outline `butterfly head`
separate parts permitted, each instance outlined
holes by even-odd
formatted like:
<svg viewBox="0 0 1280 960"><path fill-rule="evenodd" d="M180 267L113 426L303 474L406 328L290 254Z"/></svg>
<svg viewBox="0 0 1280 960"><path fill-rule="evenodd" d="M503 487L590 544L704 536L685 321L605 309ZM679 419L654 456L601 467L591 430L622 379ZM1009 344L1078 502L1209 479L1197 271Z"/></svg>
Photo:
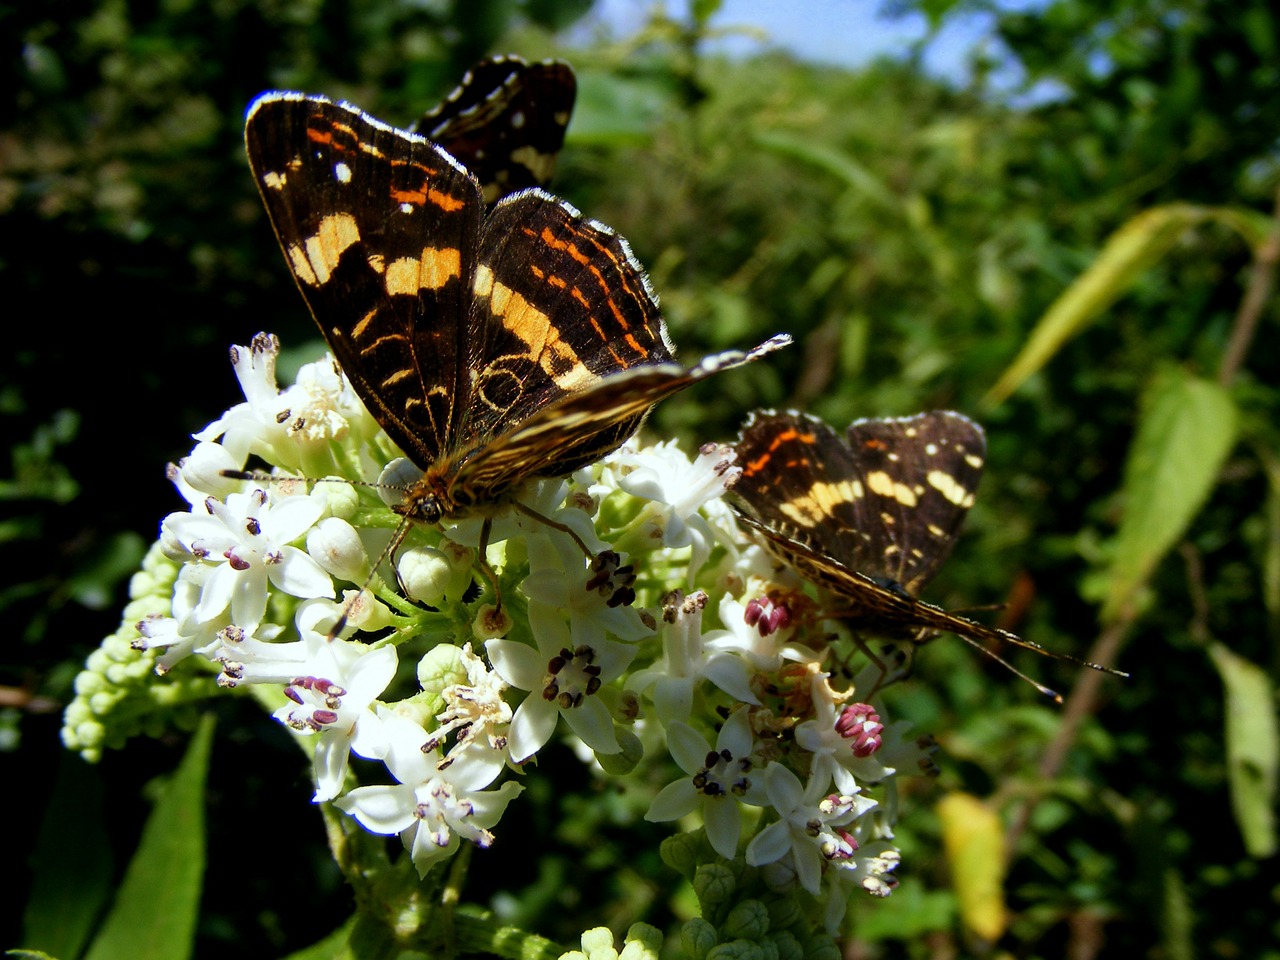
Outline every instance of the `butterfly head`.
<svg viewBox="0 0 1280 960"><path fill-rule="evenodd" d="M446 516L452 513L451 504L446 491L437 476L428 473L408 488L401 502L392 506L394 512L412 521L429 525L436 525Z"/></svg>

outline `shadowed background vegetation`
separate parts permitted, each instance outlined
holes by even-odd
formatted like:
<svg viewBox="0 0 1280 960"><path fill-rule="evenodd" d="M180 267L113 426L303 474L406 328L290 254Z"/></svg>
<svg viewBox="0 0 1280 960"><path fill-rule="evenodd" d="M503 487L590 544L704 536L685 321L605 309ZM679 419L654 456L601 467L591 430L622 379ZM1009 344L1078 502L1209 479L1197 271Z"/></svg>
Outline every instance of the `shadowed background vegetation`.
<svg viewBox="0 0 1280 960"><path fill-rule="evenodd" d="M687 445L731 438L752 406L802 406L841 427L852 419L950 407L979 419L990 436L989 466L962 543L926 596L951 607L1003 604L990 618L1052 649L1111 663L1134 674L1125 682L1009 650L1019 667L1068 696L1062 708L952 637L928 645L909 680L886 693L893 713L940 740L940 778L906 780L900 820L901 886L887 901L854 902L848 956L1280 957L1280 879L1275 856L1277 753L1275 681L1280 663L1280 486L1275 216L1280 179L1280 20L1267 0L1054 0L1027 12L992 11L1000 42L965 87L929 78L916 51L856 70L806 64L774 51L729 61L707 51L710 2L675 20L656 12L636 36L570 46L565 33L592 5L545 2L283 4L63 2L0 8L6 74L0 130L0 275L9 319L0 364L0 415L11 452L0 523L8 579L0 594L9 636L0 677L9 861L32 896L4 913L0 942L80 955L138 839L152 779L176 767L189 736L172 729L92 767L59 753L58 712L86 655L116 626L127 580L165 513L182 507L162 468L190 450L190 435L240 398L225 352L263 329L279 334L295 367L325 349L283 264L242 157L243 109L262 89L291 88L349 99L389 122L407 125L487 52L568 58L579 74L580 94L555 189L627 237L650 273L685 358L790 331L796 347L660 406L647 429ZM207 861L193 947L196 955L284 955L314 942L350 910L295 750L271 720L222 698L205 800L209 843L185 855ZM640 820L647 798L594 783L574 760L548 755L505 824L501 849L475 857L467 896L564 943L592 924L675 923L689 906L656 856L662 831ZM1021 66L1025 90L997 92L989 78L1007 62ZM965 5L902 1L942 25Z"/></svg>

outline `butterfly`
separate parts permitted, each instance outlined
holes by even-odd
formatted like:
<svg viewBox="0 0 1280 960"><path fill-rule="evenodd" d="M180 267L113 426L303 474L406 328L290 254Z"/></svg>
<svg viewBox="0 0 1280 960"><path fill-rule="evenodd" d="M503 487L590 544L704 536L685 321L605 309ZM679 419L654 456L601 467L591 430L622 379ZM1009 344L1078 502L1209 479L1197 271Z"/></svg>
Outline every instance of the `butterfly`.
<svg viewBox="0 0 1280 960"><path fill-rule="evenodd" d="M622 237L537 187L517 192L486 209L478 180L440 145L374 119L352 105L297 93L272 92L259 97L247 111L246 142L250 167L291 272L321 331L356 392L389 436L422 473L395 510L406 518L430 524L475 513L485 516L514 499L525 480L563 476L612 452L633 434L656 402L717 372L755 360L791 342L789 335L777 335L749 351L720 352L689 368L675 361L674 351L647 276Z"/></svg>
<svg viewBox="0 0 1280 960"><path fill-rule="evenodd" d="M576 78L569 64L554 59L530 63L511 55L485 59L472 66L456 89L409 128L447 151L479 180L486 203L492 203L523 188L549 185L576 98Z"/></svg>
<svg viewBox="0 0 1280 960"><path fill-rule="evenodd" d="M991 627L918 599L918 593L932 579L953 548L981 477L986 453L985 433L977 423L953 411L933 411L903 418L854 420L843 437L818 417L796 412L756 411L744 426L734 450L742 472L729 493L740 520L774 556L837 598L839 616L854 629L918 644L942 632L954 633L999 660L988 644L1010 643L1124 677L1119 671L1051 652L1009 631ZM1039 689L1060 700L1056 694L1032 680Z"/></svg>

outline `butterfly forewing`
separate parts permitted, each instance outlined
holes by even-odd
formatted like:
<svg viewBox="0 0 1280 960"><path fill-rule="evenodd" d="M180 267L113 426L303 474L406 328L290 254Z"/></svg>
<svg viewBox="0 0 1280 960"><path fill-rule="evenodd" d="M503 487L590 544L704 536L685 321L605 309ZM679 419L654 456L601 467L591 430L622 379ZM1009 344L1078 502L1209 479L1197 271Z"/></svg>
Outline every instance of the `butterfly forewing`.
<svg viewBox="0 0 1280 960"><path fill-rule="evenodd" d="M521 189L549 184L576 97L576 80L569 64L552 60L529 63L515 56L484 59L471 68L457 89L416 123L412 130L440 145L471 171L481 183L487 203Z"/></svg>
<svg viewBox="0 0 1280 960"><path fill-rule="evenodd" d="M246 123L246 142L250 164L271 221L302 294L354 388L389 435L419 467L425 468L455 443L458 419L468 391L465 332L459 321L470 298L482 205L476 181L439 147L382 124L349 105L296 94L268 94L251 106Z"/></svg>
<svg viewBox="0 0 1280 960"><path fill-rule="evenodd" d="M981 429L968 419L948 411L935 411L908 418L857 421L848 428L845 441L822 420L805 414L756 412L744 428L736 450L744 472L732 490L740 507L764 527L793 540L818 547L844 566L914 594L931 578L950 551L980 478L985 442Z"/></svg>
<svg viewBox="0 0 1280 960"><path fill-rule="evenodd" d="M846 620L857 632L865 630L896 640L923 642L942 632L955 633L1008 667L990 645L1006 642L1123 677L1121 671L1049 651L1008 631L989 627L915 597L949 555L980 478L985 454L985 435L979 426L956 412L934 411L906 418L854 421L843 438L817 418L794 412L757 411L749 419L735 448L742 474L729 492L740 520L776 558L830 593L836 603L830 614ZM1054 692L1014 670L1042 691L1061 700Z"/></svg>

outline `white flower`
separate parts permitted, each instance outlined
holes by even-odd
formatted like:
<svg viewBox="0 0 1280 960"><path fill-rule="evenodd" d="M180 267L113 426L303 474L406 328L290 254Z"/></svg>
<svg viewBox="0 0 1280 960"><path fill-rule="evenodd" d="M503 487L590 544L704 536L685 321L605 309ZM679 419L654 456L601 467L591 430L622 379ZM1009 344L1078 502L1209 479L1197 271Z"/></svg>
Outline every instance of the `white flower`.
<svg viewBox="0 0 1280 960"><path fill-rule="evenodd" d="M536 638L539 627L533 623L533 603L537 603L540 609L555 610L558 616L568 613L570 628L570 646L600 645L607 634L625 641L634 641L653 633L632 605L634 572L616 553L606 549L597 553L588 569L581 549L565 534L542 525L540 529L526 535L530 574L521 582L520 589L531 602L531 622Z"/></svg>
<svg viewBox="0 0 1280 960"><path fill-rule="evenodd" d="M611 461L627 468L618 483L619 488L631 495L663 506L646 511L643 522L651 526L655 539L660 539L664 547L675 549L689 547L688 581L690 585L710 554L716 533L699 511L713 501L718 500L741 473L741 468L734 466L734 451L726 445L706 443L692 462L673 440L642 449L624 447L611 456Z"/></svg>
<svg viewBox="0 0 1280 960"><path fill-rule="evenodd" d="M643 694L651 689L657 717L664 724L674 720L687 720L690 716L694 694L703 680L707 679L740 702L760 705L750 686L751 672L744 659L732 653L715 653L705 649L701 628L702 612L708 600L707 594L700 590L687 597L678 589L663 599L663 653L661 661L632 675L627 687Z"/></svg>
<svg viewBox="0 0 1280 960"><path fill-rule="evenodd" d="M294 384L279 393L277 417L294 437L312 444L344 439L347 434L350 420L362 407L330 356L321 360L303 365L298 371Z"/></svg>
<svg viewBox="0 0 1280 960"><path fill-rule="evenodd" d="M179 572L175 581L170 606L171 617L152 614L139 621L136 626L141 636L131 644L136 650L164 649L154 665L157 674L165 675L177 662L196 652L207 653L220 645L220 632L231 623L227 617L219 617L202 623L194 615L206 579L213 568L195 565L185 565Z"/></svg>
<svg viewBox="0 0 1280 960"><path fill-rule="evenodd" d="M770 804L780 818L753 837L745 853L747 864L754 866L770 864L788 856L802 887L815 896L819 894L823 860L848 859L857 847L850 834L841 828L859 818L876 804L875 800L855 795L825 795L826 785L819 779L812 779L805 789L794 773L780 762L772 762L764 772L764 785Z"/></svg>
<svg viewBox="0 0 1280 960"><path fill-rule="evenodd" d="M162 534L166 534L194 559L217 566L205 584L195 617L203 622L220 615L230 606L233 621L249 630L259 624L266 610L268 581L284 592L301 598L334 597L333 582L315 560L302 550L287 544L307 531L319 518L323 508L309 496L288 496L272 503L262 489L228 495L225 504L211 497L189 514L172 514L162 523Z"/></svg>
<svg viewBox="0 0 1280 960"><path fill-rule="evenodd" d="M219 685L228 688L254 683L287 684L294 678L308 674L314 650L327 640L329 630L341 611L335 611L333 601L315 598L301 604L295 614L295 624L300 640L285 642L271 642L283 631L279 625L265 625L250 633L234 626L219 632L220 645L204 654L212 661L221 665L222 670L217 679Z"/></svg>
<svg viewBox="0 0 1280 960"><path fill-rule="evenodd" d="M570 633L559 610L531 600L528 606L529 620L538 649L508 638L488 640L485 649L495 670L509 685L531 692L516 710L512 719L509 746L512 759L520 764L549 741L559 717L563 716L574 733L597 753L610 754L620 751L610 712L595 693L618 677L635 655L635 647L601 638L593 644L571 646Z"/></svg>
<svg viewBox="0 0 1280 960"><path fill-rule="evenodd" d="M740 801L759 805L764 799L752 778L754 745L748 709L738 709L721 727L714 751L699 732L679 721L672 722L666 728L669 752L688 776L669 784L658 793L645 816L646 820L660 822L678 819L700 807L708 840L719 855L731 860L736 854L741 822Z"/></svg>
<svg viewBox="0 0 1280 960"><path fill-rule="evenodd" d="M193 436L199 441L211 441L219 438L237 464L244 464L250 454L258 454L275 465L294 468L298 467L296 451L279 416L282 409L275 373L280 347L278 339L273 335L259 332L249 346L233 346L230 352L233 368L247 401L234 406L221 417Z"/></svg>
<svg viewBox="0 0 1280 960"><path fill-rule="evenodd" d="M398 784L357 787L334 803L372 832L385 835L399 834L421 877L426 875L433 863L453 853L463 837L483 848L490 846L495 837L491 832L510 802L524 787L513 780L490 792L482 789L494 780L495 770L487 764L471 763L466 755L442 770L438 750L424 748L431 738L414 720L384 710L383 719L389 745L384 760Z"/></svg>
<svg viewBox="0 0 1280 960"><path fill-rule="evenodd" d="M440 691L446 707L434 717L440 724L433 733L433 740L441 741L455 730L458 734L457 745L448 753L465 748L469 744L485 744L506 756L507 746L507 727L511 720L511 705L501 696L508 687L497 674L486 667L484 661L471 652L471 644L464 644L460 653L460 661L467 674L467 684L451 684Z"/></svg>
<svg viewBox="0 0 1280 960"><path fill-rule="evenodd" d="M787 660L797 662L815 662L820 659L819 655L808 647L785 640L795 631L788 628L761 631L758 618L750 608L726 593L720 600L719 617L725 629L709 632L704 638L705 647L716 652L734 653L745 658L756 670L767 673L777 672Z"/></svg>
<svg viewBox="0 0 1280 960"><path fill-rule="evenodd" d="M340 793L345 779L350 751L366 758L381 758L388 750L381 719L371 707L394 677L397 663L396 649L390 645L373 648L365 644L335 638L330 641L311 631L300 641L307 658L286 685L284 693L291 702L277 709L272 716L299 734L317 737L313 761L317 787L313 800L317 802L331 799ZM261 659L254 665L260 673L267 663ZM292 648L294 644L279 644L280 648Z"/></svg>

